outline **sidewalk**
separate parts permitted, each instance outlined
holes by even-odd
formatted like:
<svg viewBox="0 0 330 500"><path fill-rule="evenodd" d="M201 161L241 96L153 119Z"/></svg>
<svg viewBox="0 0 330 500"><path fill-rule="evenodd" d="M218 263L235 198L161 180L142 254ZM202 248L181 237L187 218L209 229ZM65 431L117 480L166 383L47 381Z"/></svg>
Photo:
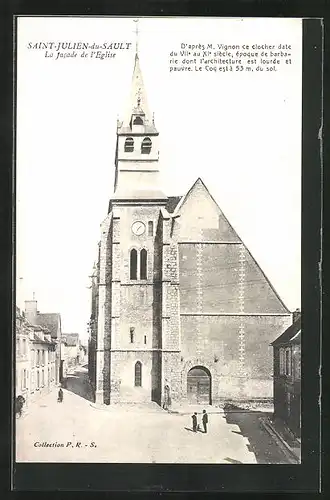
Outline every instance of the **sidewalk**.
<svg viewBox="0 0 330 500"><path fill-rule="evenodd" d="M260 418L260 422L270 435L276 440L278 444L283 450L288 457L296 463L301 463L301 444L300 439L296 438L282 422L278 420L273 420L270 418L265 416Z"/></svg>

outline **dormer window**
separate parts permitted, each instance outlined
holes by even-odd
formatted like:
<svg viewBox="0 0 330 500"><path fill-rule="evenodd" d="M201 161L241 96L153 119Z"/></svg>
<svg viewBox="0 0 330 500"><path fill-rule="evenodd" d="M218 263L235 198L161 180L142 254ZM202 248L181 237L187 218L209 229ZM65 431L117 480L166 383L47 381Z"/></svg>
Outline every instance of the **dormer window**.
<svg viewBox="0 0 330 500"><path fill-rule="evenodd" d="M127 137L125 141L124 150L126 152L133 152L134 150L134 139L131 137Z"/></svg>
<svg viewBox="0 0 330 500"><path fill-rule="evenodd" d="M151 150L152 144L151 139L148 137L147 137L143 139L141 146L141 153L144 154L149 154Z"/></svg>
<svg viewBox="0 0 330 500"><path fill-rule="evenodd" d="M140 116L136 116L133 121L133 125L143 125L143 120Z"/></svg>

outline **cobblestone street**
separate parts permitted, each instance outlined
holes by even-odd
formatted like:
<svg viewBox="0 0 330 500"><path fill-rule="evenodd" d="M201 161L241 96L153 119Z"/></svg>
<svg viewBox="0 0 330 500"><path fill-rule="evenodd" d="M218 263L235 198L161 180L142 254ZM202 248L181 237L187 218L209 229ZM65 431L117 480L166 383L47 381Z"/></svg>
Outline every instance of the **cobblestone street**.
<svg viewBox="0 0 330 500"><path fill-rule="evenodd" d="M30 406L24 417L16 419L16 458L18 462L72 462L180 463L287 463L285 455L261 427L256 414L210 414L208 434L191 432L191 415L171 414L166 412L153 403L147 406L139 405L133 407L121 406L99 409L91 404L91 395L85 367L79 367L74 374L69 375L63 403L57 403L57 390L52 392Z"/></svg>

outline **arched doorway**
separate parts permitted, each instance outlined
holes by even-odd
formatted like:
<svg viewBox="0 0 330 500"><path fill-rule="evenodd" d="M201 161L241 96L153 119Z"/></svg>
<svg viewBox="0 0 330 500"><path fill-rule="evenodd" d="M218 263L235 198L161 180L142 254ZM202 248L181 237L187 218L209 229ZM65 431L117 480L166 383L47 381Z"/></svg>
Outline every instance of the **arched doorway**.
<svg viewBox="0 0 330 500"><path fill-rule="evenodd" d="M197 366L189 370L187 377L187 396L189 403L196 404L211 404L211 375L209 371L205 367Z"/></svg>

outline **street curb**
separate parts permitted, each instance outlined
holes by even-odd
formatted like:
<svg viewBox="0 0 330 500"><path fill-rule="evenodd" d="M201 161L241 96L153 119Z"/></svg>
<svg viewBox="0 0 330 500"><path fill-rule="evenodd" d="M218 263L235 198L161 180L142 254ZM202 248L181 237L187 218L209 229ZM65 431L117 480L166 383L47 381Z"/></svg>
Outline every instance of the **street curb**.
<svg viewBox="0 0 330 500"><path fill-rule="evenodd" d="M244 413L251 413L251 411L251 410L246 409L246 410L219 410L221 409L214 411L207 411L208 415L219 414ZM173 410L168 410L168 413L174 414L187 415L192 415L190 414L196 410L187 411ZM262 416L265 413L269 413L269 411L261 411L263 410L255 411L257 410L252 410L252 412L255 414L259 413L258 414ZM199 413L202 414L201 410Z"/></svg>
<svg viewBox="0 0 330 500"><path fill-rule="evenodd" d="M289 445L283 438L275 429L268 419L263 418L259 416L259 420L261 424L264 428L276 441L280 443L281 448L284 452L286 456L289 456L289 458L294 460L295 463L299 464L301 463L299 458L293 450ZM283 450L284 446L285 450Z"/></svg>

